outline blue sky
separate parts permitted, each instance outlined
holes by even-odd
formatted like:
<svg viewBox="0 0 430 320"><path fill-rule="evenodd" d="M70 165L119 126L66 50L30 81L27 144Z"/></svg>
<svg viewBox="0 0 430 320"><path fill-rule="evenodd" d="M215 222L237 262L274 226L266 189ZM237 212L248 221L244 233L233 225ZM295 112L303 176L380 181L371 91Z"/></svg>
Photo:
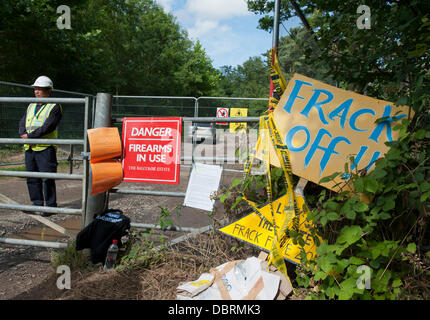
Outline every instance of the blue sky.
<svg viewBox="0 0 430 320"><path fill-rule="evenodd" d="M199 40L210 58L212 59L214 67L218 68L224 65L230 65L234 67L242 64L251 57L255 56L259 56L271 48L272 44L272 34L257 28L259 17L253 13L247 11L246 0L156 0L165 10L175 16L179 25L184 29L188 31L189 38L194 41ZM287 28L298 25L298 19L292 19L283 25ZM281 25L280 30L280 36L286 34L285 30Z"/></svg>

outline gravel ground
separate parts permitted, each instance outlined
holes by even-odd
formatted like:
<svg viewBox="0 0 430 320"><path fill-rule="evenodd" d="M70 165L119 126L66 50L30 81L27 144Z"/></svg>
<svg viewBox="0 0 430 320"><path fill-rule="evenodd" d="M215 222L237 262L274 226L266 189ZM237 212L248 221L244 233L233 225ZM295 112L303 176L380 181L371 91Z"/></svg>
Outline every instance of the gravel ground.
<svg viewBox="0 0 430 320"><path fill-rule="evenodd" d="M53 249L29 246L0 244L0 300L15 299L38 299L38 294L46 293L47 286L55 285L56 274L51 265L51 256ZM183 203L183 198L111 194L109 200L109 208L120 209L134 222L156 224L160 218L160 207L172 210ZM4 238L28 236L33 239L48 240L50 235L54 241L66 242L67 238L51 231L40 223L26 214L15 210L0 209L0 237ZM81 208L82 185L80 181L57 180L57 186L58 202L60 207ZM0 193L21 204L30 204L25 180L18 178L2 178L0 180ZM184 227L202 227L208 225L211 221L206 212L198 209L183 207L179 216L172 214L170 218L176 225ZM139 188L147 190L186 191L190 169L182 165L180 185L164 185L129 183L122 183L119 188ZM48 218L52 221L64 226L76 234L81 226L80 217L67 215L55 215ZM222 179L221 186L228 186L233 178L240 177L240 173L225 172ZM222 204L216 203L217 212L222 211ZM240 170L242 165L230 166ZM170 232L168 237L174 237L176 233Z"/></svg>

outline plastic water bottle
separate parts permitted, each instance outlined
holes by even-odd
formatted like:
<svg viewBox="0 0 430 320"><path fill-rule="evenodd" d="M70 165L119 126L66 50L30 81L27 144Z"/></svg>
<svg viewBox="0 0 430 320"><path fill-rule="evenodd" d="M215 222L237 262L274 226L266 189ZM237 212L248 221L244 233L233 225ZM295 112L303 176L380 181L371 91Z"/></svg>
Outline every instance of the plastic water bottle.
<svg viewBox="0 0 430 320"><path fill-rule="evenodd" d="M110 245L108 249L104 266L104 270L112 270L115 266L116 256L117 258L118 248L117 241L118 240L114 239L112 244Z"/></svg>

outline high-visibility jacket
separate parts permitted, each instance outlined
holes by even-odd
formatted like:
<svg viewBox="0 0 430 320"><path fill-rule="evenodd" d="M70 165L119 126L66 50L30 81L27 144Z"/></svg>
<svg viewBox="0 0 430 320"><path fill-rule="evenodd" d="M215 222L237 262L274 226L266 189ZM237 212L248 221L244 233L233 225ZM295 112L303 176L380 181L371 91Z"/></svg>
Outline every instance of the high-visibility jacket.
<svg viewBox="0 0 430 320"><path fill-rule="evenodd" d="M55 105L56 104L45 104L41 106L37 113L35 112L37 103L33 103L28 106L27 110L26 119L26 123L25 125L27 133L30 133L39 128L42 127ZM50 144L32 144L31 147L33 151L41 151L52 145ZM47 139L49 138L54 139L58 137L58 132L56 128L55 130L43 136L39 137L39 139ZM24 143L24 149L27 150L30 148L30 145ZM57 146L53 146L56 148L57 150Z"/></svg>

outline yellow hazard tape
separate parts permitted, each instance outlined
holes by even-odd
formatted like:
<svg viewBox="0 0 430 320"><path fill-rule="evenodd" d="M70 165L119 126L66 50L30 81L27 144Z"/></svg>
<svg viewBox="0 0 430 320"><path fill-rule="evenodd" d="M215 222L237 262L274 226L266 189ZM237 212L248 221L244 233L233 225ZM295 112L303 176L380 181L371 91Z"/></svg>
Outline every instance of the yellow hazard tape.
<svg viewBox="0 0 430 320"><path fill-rule="evenodd" d="M244 181L249 177L256 152L261 146L262 158L266 172L266 189L270 211L270 215L264 215L255 203L246 198L244 192L241 197L254 209L256 214L266 223L272 227L274 232L274 240L268 258L268 265L272 264L289 279L283 253L292 240L287 233L289 228L299 232L299 224L300 212L297 204L296 195L293 189L292 175L292 170L288 148L284 143L274 121L273 113L270 113L270 108L274 109L278 103L280 98L286 87L286 82L279 67L276 51L272 48L271 53L273 57L270 70L270 74L274 87L273 97L269 98L269 114L260 117L259 130L259 136L255 147L251 152L244 166ZM273 195L272 191L270 163L270 142L274 146L283 170L286 187L286 197L282 197L285 218L282 223L282 226L277 226L274 214L273 203L272 199ZM308 206L304 206L306 211ZM306 215L306 212L302 213Z"/></svg>
<svg viewBox="0 0 430 320"><path fill-rule="evenodd" d="M289 159L288 150L282 141L273 119L273 114L260 117L260 131L255 150L261 145L262 149L263 161L266 171L266 188L271 217L270 221L262 214L256 204L248 199L242 194L243 199L254 208L259 217L273 227L274 233L274 239L268 260L268 265L272 264L287 277L288 277L281 244L285 243L289 223L293 220L293 227L298 229L298 223L299 211L296 204L292 181L292 173ZM286 218L280 228L276 224L274 213L272 197L273 195L271 182L270 157L269 146L271 141L274 146L282 164L288 197L284 197L288 203L284 203L284 213ZM244 179L248 178L255 155L254 150L244 167ZM297 216L297 224L294 220Z"/></svg>
<svg viewBox="0 0 430 320"><path fill-rule="evenodd" d="M287 85L286 81L282 74L281 70L279 66L276 50L274 47L270 51L270 57L271 61L270 68L270 77L272 81L274 88L273 96L269 98L269 113L273 111L278 103Z"/></svg>

